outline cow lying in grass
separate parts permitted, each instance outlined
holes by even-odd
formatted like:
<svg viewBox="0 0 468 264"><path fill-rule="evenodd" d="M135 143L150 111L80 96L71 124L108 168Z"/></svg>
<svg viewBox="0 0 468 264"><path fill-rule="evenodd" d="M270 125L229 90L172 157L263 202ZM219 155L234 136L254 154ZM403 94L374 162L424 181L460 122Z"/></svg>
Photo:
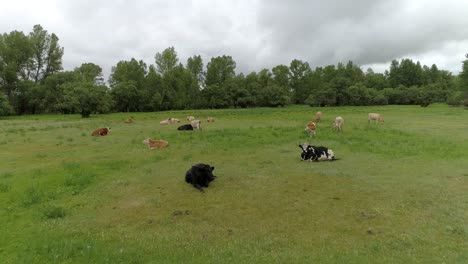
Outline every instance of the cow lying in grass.
<svg viewBox="0 0 468 264"><path fill-rule="evenodd" d="M193 126L190 124L186 124L181 126L180 126L176 129L178 130L185 131L189 130L193 130Z"/></svg>
<svg viewBox="0 0 468 264"><path fill-rule="evenodd" d="M336 160L334 156L334 152L332 150L325 147L319 146L319 147L306 144L301 144L303 145L298 145L301 149L302 151L301 156L301 160L316 161L331 161Z"/></svg>
<svg viewBox="0 0 468 264"><path fill-rule="evenodd" d="M180 123L180 120L175 118L169 118L160 122L160 125L165 125L177 123Z"/></svg>
<svg viewBox="0 0 468 264"><path fill-rule="evenodd" d="M105 128L101 128L97 129L94 131L93 131L91 135L94 136L103 136L107 135L107 133L112 129L109 127Z"/></svg>
<svg viewBox="0 0 468 264"><path fill-rule="evenodd" d="M168 146L170 144L167 141L163 140L153 140L149 138L148 138L144 140L143 139L143 143L147 145L148 145L149 148L152 149L164 148Z"/></svg>
<svg viewBox="0 0 468 264"><path fill-rule="evenodd" d="M193 165L186 173L185 178L186 182L191 184L196 188L202 192L204 192L203 187L207 187L209 186L209 182L213 181L216 177L213 173L214 167L211 166L207 164L198 163L200 164Z"/></svg>

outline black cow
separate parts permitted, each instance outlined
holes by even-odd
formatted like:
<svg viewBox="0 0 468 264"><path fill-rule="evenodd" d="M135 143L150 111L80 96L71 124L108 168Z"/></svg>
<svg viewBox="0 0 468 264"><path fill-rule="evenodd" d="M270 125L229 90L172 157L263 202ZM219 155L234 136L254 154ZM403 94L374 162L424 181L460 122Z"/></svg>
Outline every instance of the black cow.
<svg viewBox="0 0 468 264"><path fill-rule="evenodd" d="M336 160L334 156L334 154L332 150L325 147L320 146L318 147L304 144L302 145L298 145L302 150L301 156L301 160L318 161L323 160L327 160L331 161L332 160Z"/></svg>
<svg viewBox="0 0 468 264"><path fill-rule="evenodd" d="M193 130L193 126L190 124L186 124L181 126L180 126L176 129L179 130Z"/></svg>
<svg viewBox="0 0 468 264"><path fill-rule="evenodd" d="M205 191L201 188L204 187L208 187L209 183L209 182L213 181L216 177L213 173L214 167L209 166L211 165L206 164L198 163L200 164L193 165L186 173L185 179L187 183L191 183L194 187L198 189L202 192L204 192Z"/></svg>

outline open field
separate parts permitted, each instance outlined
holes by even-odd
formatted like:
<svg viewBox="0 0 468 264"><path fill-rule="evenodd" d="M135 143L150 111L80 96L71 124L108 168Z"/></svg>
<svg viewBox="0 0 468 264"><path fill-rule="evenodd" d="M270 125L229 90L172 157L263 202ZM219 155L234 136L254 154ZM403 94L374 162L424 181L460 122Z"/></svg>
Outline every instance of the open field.
<svg viewBox="0 0 468 264"><path fill-rule="evenodd" d="M0 263L466 263L468 259L468 111L443 105L432 105L427 108L411 106L312 108L305 106L232 110L205 110L99 115L83 120L77 115L24 116L0 119ZM214 165L217 178L203 194L184 181L184 175L191 165L200 162ZM333 162L301 162L299 145L303 141L332 148L340 160ZM215 123L202 123L203 131L185 132L175 130L178 125L159 126L159 121L169 117L179 118L184 125L187 114L205 120L209 115L218 119ZM304 131L305 123L314 117L317 110L323 111L322 121L318 126L317 137L309 138ZM169 140L169 149L150 150L141 141L147 137ZM367 112L383 113L385 125L367 124ZM344 133L334 133L331 123L338 114L345 118ZM97 127L112 126L112 131L106 137L91 137L90 133ZM124 120L132 115L134 124L124 124Z"/></svg>

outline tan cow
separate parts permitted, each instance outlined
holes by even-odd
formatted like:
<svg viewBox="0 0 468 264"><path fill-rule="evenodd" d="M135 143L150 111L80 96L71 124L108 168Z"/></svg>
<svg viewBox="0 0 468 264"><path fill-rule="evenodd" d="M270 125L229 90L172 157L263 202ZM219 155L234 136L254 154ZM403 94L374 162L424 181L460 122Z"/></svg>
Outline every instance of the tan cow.
<svg viewBox="0 0 468 264"><path fill-rule="evenodd" d="M341 132L344 124L344 120L341 116L337 116L339 117L336 117L333 125L336 131Z"/></svg>
<svg viewBox="0 0 468 264"><path fill-rule="evenodd" d="M368 116L368 123L370 124L371 121L376 121L376 123L379 122L381 124L385 123L384 122L383 115L376 113L369 113Z"/></svg>
<svg viewBox="0 0 468 264"><path fill-rule="evenodd" d="M189 121L191 121L195 120L195 117L194 116L188 116L185 118Z"/></svg>
<svg viewBox="0 0 468 264"><path fill-rule="evenodd" d="M166 125L170 124L179 123L180 121L179 119L173 118L169 118L160 122L160 125Z"/></svg>
<svg viewBox="0 0 468 264"><path fill-rule="evenodd" d="M144 140L143 139L143 143L147 145L148 145L149 148L152 149L164 148L168 146L170 144L167 141L163 140L153 140L149 138L148 138Z"/></svg>
<svg viewBox="0 0 468 264"><path fill-rule="evenodd" d="M207 120L207 122L215 122L215 119L212 117L208 117Z"/></svg>
<svg viewBox="0 0 468 264"><path fill-rule="evenodd" d="M124 121L126 124L134 123L133 122L132 118L129 118Z"/></svg>
<svg viewBox="0 0 468 264"><path fill-rule="evenodd" d="M306 128L305 126L305 131L307 132L309 136L315 136L316 134L316 124L314 122L310 121L307 124Z"/></svg>
<svg viewBox="0 0 468 264"><path fill-rule="evenodd" d="M322 112L320 111L319 110L316 114L316 116L315 120L317 123L321 121L322 116Z"/></svg>
<svg viewBox="0 0 468 264"><path fill-rule="evenodd" d="M170 118L168 119L171 124L178 123L180 123L180 120L176 118Z"/></svg>

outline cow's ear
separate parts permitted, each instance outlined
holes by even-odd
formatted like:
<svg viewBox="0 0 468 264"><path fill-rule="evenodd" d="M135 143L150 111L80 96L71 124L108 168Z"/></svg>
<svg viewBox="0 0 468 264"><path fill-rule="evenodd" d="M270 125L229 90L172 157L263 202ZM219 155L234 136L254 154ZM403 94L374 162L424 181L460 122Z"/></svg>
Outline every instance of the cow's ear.
<svg viewBox="0 0 468 264"><path fill-rule="evenodd" d="M215 168L216 167L211 167L211 171L213 171Z"/></svg>

